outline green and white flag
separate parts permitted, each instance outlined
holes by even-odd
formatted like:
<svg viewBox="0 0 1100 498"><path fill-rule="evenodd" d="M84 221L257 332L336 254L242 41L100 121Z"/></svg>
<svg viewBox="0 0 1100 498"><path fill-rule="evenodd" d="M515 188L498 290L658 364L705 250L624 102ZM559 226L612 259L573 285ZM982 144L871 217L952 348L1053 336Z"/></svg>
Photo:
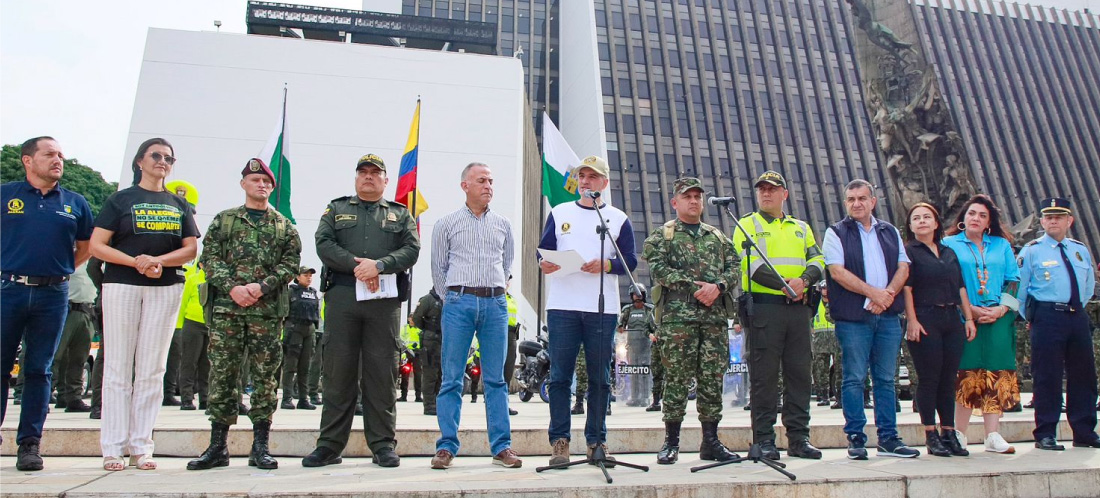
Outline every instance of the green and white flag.
<svg viewBox="0 0 1100 498"><path fill-rule="evenodd" d="M275 176L276 183L275 188L269 199L269 203L279 212L288 218L292 223L296 223L291 210L291 180L287 133L286 92L284 87L284 98L282 112L269 139L257 157L266 161Z"/></svg>
<svg viewBox="0 0 1100 498"><path fill-rule="evenodd" d="M543 143L542 192L552 207L562 203L575 201L579 199L577 179L573 176L575 168L580 164L580 160L548 116L544 111L542 119L543 123L542 129Z"/></svg>

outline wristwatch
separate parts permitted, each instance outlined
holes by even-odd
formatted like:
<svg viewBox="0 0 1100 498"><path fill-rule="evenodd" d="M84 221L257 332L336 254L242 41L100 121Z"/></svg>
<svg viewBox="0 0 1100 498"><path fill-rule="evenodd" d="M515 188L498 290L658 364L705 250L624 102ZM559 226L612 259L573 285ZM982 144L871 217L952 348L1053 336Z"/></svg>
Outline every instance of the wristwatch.
<svg viewBox="0 0 1100 498"><path fill-rule="evenodd" d="M385 268L384 262L380 261L376 261L376 262L375 266L379 273L381 273Z"/></svg>

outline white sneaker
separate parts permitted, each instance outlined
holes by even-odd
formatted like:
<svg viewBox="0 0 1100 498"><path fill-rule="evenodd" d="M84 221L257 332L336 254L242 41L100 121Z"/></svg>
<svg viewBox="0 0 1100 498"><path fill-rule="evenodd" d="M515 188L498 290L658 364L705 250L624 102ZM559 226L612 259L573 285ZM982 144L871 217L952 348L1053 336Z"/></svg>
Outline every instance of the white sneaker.
<svg viewBox="0 0 1100 498"><path fill-rule="evenodd" d="M1011 454L1015 453L1015 448L1004 440L1000 434L996 432L992 432L987 435L985 439L985 451L989 452Z"/></svg>

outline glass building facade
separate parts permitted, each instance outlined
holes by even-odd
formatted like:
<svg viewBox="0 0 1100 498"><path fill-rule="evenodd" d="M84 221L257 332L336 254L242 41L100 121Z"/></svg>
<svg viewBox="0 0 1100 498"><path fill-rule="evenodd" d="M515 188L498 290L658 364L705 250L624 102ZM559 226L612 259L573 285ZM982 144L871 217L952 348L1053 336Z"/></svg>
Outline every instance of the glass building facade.
<svg viewBox="0 0 1100 498"><path fill-rule="evenodd" d="M607 156L612 169L612 203L629 213L639 246L650 230L675 216L668 202L672 180L682 175L700 176L710 195L734 197L733 211L739 215L753 210L752 180L767 169L780 171L790 183L788 212L809 222L820 239L827 225L844 217L841 189L847 181L859 177L889 188L864 101L851 37L852 17L845 2L817 0L593 0ZM1100 31L1097 16L990 2L945 4L940 0L917 0L912 6L929 55L969 153L978 187L1002 205L1009 223L1017 223L1038 210L1039 198L1055 195L1070 197L1078 213L1074 235L1100 250ZM534 120L545 106L557 123L557 93L553 83L558 71L556 10L560 0L405 0L403 13L499 23L500 55L513 55L522 45ZM730 233L732 220L710 206L704 219ZM884 191L876 215L893 219ZM637 276L648 283L648 272L643 263Z"/></svg>

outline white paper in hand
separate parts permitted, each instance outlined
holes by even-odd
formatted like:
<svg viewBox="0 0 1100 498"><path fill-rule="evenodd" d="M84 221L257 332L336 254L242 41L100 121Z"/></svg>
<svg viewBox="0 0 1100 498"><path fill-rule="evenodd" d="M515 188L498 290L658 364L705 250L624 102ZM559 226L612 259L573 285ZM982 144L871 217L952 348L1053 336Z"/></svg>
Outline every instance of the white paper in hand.
<svg viewBox="0 0 1100 498"><path fill-rule="evenodd" d="M366 283L360 280L356 280L356 300L361 301L398 297L398 292L396 282L396 274L383 274L379 276L379 288L377 292L371 292L367 287Z"/></svg>
<svg viewBox="0 0 1100 498"><path fill-rule="evenodd" d="M586 262L582 256L575 250L558 251L545 249L537 249L544 260L557 265L562 268L550 276L565 275L580 272L582 267Z"/></svg>

